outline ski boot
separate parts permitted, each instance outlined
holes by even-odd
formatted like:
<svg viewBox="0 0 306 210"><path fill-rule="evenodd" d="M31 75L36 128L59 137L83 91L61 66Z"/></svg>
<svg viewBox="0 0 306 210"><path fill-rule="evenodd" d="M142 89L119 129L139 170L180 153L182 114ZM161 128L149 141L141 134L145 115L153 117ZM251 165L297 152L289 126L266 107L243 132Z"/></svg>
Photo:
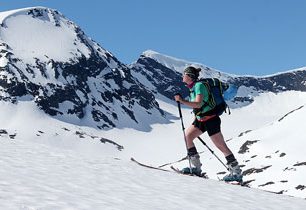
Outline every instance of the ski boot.
<svg viewBox="0 0 306 210"><path fill-rule="evenodd" d="M235 161L233 162L229 164L228 163L229 171L230 173L223 178L223 181L228 182L235 182L242 183L243 181L242 182L242 177L243 177L241 173L242 173L242 171L239 166L237 161Z"/></svg>
<svg viewBox="0 0 306 210"><path fill-rule="evenodd" d="M202 174L201 166L202 166L201 162L200 161L200 157L198 153L195 154L190 156L189 156L191 164L195 167L193 167L192 166L191 171L189 167L184 168L180 171L184 174L193 174L199 176L203 175Z"/></svg>
<svg viewBox="0 0 306 210"><path fill-rule="evenodd" d="M202 172L201 168L192 167L190 171L190 167L187 167L180 170L180 172L184 174L196 175L197 176L202 176Z"/></svg>

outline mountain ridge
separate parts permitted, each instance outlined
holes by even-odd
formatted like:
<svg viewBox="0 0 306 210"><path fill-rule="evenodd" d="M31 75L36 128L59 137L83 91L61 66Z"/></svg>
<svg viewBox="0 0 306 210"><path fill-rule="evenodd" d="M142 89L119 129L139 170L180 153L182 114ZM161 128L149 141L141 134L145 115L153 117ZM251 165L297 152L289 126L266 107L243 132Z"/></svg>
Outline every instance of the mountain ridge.
<svg viewBox="0 0 306 210"><path fill-rule="evenodd" d="M306 66L305 66L298 68L287 70L281 71L276 73L265 75L260 76L256 75L241 74L241 75L236 74L226 73L226 71L221 70L210 67L199 62L194 62L183 59L178 58L168 55L152 50L145 50L145 51L141 53L140 57L147 57L155 60L155 61L165 65L166 67L170 68L170 65L166 63L168 62L167 61L171 63L179 63L180 68L177 68L177 66L173 66L173 69L177 70L178 72L183 73L184 68L190 65L202 67L202 69L206 69L207 68L212 69L216 71L221 72L228 75L228 76L235 77L247 77L264 78L274 76L281 74L289 73L299 71L304 71L306 70ZM137 61L136 61L129 65L131 65L137 63Z"/></svg>
<svg viewBox="0 0 306 210"><path fill-rule="evenodd" d="M254 97L263 92L272 92L276 93L291 90L302 91L306 91L306 69L305 67L272 75L262 76L264 77L248 76L239 76L226 73L216 70L201 64L178 59L149 50L144 52L137 61L130 65L130 68L135 72L142 75L147 79L146 83L152 83L146 87L152 86L153 88L164 90L165 88L165 84L159 84L154 81L154 76L158 74L159 81L163 78L167 78L167 73L162 73L165 72L174 71L177 75L167 79L172 89L160 93L171 99L176 92L181 92L184 97L188 97L188 91L183 83L181 78L184 68L190 65L201 68L200 77L213 77L232 84L235 88L236 93L235 97L228 101L231 107L235 108L238 107L248 105L254 101ZM176 86L175 89L171 86Z"/></svg>

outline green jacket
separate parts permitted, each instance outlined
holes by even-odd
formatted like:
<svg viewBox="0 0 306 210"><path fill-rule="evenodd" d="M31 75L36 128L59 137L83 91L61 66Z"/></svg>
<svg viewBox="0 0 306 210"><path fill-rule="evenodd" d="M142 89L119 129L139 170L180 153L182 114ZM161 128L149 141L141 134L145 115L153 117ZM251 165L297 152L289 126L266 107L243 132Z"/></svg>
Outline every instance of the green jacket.
<svg viewBox="0 0 306 210"><path fill-rule="evenodd" d="M201 104L201 108L197 109L194 109L195 114L198 119L200 119L199 115L198 117L197 114L198 112L203 113L211 110L211 107L207 106L205 106L203 107L205 100L207 103L209 96L209 94L206 86L201 82L197 82L190 90L190 97L189 101L192 102L194 102L196 98L197 95L202 94L203 96L203 100Z"/></svg>

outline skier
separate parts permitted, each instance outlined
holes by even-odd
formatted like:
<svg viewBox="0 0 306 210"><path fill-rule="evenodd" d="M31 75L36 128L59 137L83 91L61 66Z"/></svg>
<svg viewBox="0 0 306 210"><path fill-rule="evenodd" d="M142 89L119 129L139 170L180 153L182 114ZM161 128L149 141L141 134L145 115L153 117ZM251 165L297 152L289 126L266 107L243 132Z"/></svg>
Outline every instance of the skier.
<svg viewBox="0 0 306 210"><path fill-rule="evenodd" d="M223 178L224 181L242 181L242 177L241 170L239 166L238 162L233 154L226 144L220 128L221 120L219 116L216 114L202 117L196 116L191 126L187 130L185 134L188 153L189 158L192 165L192 170L188 167L182 169L182 173L191 173L196 175L200 175L202 171L201 168L202 164L200 160L200 157L194 144L192 141L202 134L207 131L207 132L214 144L224 155L227 161L228 168L230 173ZM190 90L190 101L184 100L179 94L175 95L175 100L194 109L203 109L200 111L205 112L208 106L203 106L208 99L208 90L205 85L201 82L197 82L201 68L196 68L192 66L188 66L184 71L183 77L183 81Z"/></svg>

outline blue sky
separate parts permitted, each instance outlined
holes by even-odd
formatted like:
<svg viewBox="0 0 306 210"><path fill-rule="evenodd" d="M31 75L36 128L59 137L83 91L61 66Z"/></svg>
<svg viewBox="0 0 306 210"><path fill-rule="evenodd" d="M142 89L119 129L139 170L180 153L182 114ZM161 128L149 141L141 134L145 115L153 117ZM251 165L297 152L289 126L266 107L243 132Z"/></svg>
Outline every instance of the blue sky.
<svg viewBox="0 0 306 210"><path fill-rule="evenodd" d="M225 72L237 74L264 75L306 66L306 1L298 0L190 0L156 0L152 1L138 0L12 0L4 1L0 0L0 11L33 6L44 6L56 9L81 27L85 32L89 36L103 47L111 52L122 62L128 64L136 61L142 52L149 49L178 58L201 63Z"/></svg>

